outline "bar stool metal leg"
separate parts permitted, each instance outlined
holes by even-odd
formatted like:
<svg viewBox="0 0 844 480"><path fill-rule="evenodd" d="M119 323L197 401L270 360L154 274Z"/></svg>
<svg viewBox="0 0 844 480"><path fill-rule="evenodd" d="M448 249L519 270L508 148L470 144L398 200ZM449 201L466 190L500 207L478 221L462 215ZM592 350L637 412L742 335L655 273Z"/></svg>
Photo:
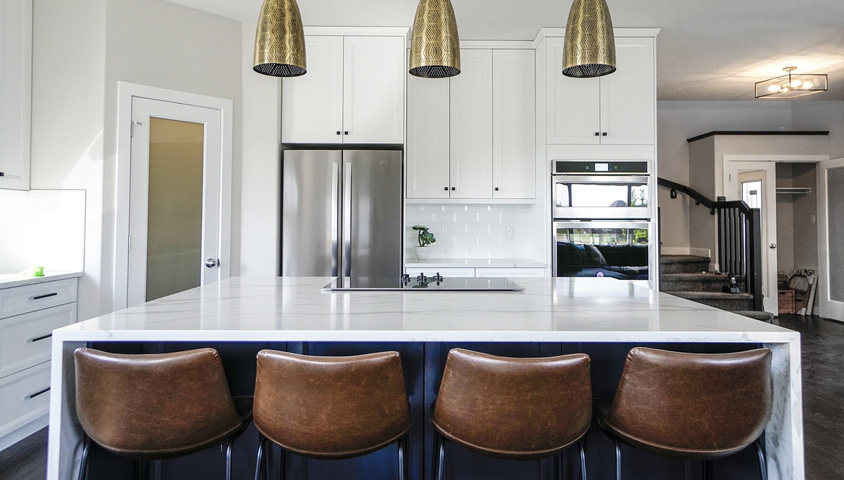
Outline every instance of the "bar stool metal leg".
<svg viewBox="0 0 844 480"><path fill-rule="evenodd" d="M287 455L287 451L282 448L280 452L280 467L279 465L280 472L279 476L280 480L285 480L286 476ZM269 456L267 456L267 466L266 468L269 473Z"/></svg>
<svg viewBox="0 0 844 480"><path fill-rule="evenodd" d="M760 472L762 480L767 480L768 477L767 472L767 466L765 456L763 452L761 441L763 441L761 437L755 441L754 444L760 464Z"/></svg>
<svg viewBox="0 0 844 480"><path fill-rule="evenodd" d="M256 464L256 470L254 480L260 480L265 477L263 477L262 473L264 469L264 463L263 459L266 442L266 437L259 433L259 444L257 453Z"/></svg>
<svg viewBox="0 0 844 480"><path fill-rule="evenodd" d="M578 441L578 446L580 457L580 474L581 480L587 480L586 466L585 451L585 436Z"/></svg>
<svg viewBox="0 0 844 480"><path fill-rule="evenodd" d="M89 437L83 433L83 445L82 454L80 462L80 467L79 471L78 480L83 480L87 478L87 466L90 443Z"/></svg>
<svg viewBox="0 0 844 480"><path fill-rule="evenodd" d="M616 479L621 480L621 452L619 440L617 438L613 437L614 444L616 453Z"/></svg>
<svg viewBox="0 0 844 480"><path fill-rule="evenodd" d="M433 454L433 480L443 480L444 476L443 468L444 464L445 448L444 450L445 438L437 431L435 431L435 446Z"/></svg>
<svg viewBox="0 0 844 480"><path fill-rule="evenodd" d="M713 464L711 460L703 460L703 467L702 476L704 480L713 480Z"/></svg>
<svg viewBox="0 0 844 480"><path fill-rule="evenodd" d="M404 480L408 478L407 465L405 456L406 454L407 436L400 438L397 443L398 447L398 470L399 480Z"/></svg>

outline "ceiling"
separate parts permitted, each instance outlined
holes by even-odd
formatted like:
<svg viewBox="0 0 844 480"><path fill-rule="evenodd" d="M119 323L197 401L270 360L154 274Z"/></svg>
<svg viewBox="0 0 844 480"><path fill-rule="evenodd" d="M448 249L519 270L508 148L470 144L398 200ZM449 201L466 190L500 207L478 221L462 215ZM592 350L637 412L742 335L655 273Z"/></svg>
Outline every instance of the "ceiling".
<svg viewBox="0 0 844 480"><path fill-rule="evenodd" d="M796 2L792 0L607 0L615 27L660 27L661 31L658 37L658 100L754 100L754 82L783 74L782 67L798 66L798 73L828 73L829 91L805 97L794 101L844 100L844 0L813 0L809 2ZM572 0L452 0L461 40L532 40L540 27L564 27ZM297 0L305 25L324 26L411 26L418 0ZM175 3L237 20L255 22L263 0L169 0Z"/></svg>

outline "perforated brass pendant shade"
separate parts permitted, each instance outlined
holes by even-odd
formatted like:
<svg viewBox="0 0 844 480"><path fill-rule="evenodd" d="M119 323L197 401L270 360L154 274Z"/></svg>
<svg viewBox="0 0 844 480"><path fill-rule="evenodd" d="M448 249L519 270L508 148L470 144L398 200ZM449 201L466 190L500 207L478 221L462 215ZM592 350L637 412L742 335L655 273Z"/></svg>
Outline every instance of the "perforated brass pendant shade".
<svg viewBox="0 0 844 480"><path fill-rule="evenodd" d="M255 41L253 70L264 75L280 77L292 77L304 75L306 71L305 43L302 20L296 0L264 0L258 22Z"/></svg>
<svg viewBox="0 0 844 480"><path fill-rule="evenodd" d="M571 8L566 27L563 57L563 75L570 77L583 78L599 77L616 72L616 54L612 22L609 10L605 0L574 0Z"/></svg>
<svg viewBox="0 0 844 480"><path fill-rule="evenodd" d="M460 60L459 39L456 20L450 0L420 0L418 6L413 24L412 39L410 53L409 73L417 77L436 78L441 78L454 76L460 74Z"/></svg>

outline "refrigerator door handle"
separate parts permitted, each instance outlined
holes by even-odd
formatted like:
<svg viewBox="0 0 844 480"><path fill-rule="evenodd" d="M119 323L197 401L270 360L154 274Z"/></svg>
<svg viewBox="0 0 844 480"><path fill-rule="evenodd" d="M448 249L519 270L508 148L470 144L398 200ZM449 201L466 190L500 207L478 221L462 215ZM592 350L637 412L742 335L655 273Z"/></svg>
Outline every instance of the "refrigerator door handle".
<svg viewBox="0 0 844 480"><path fill-rule="evenodd" d="M330 221L334 226L331 230L332 255L331 275L337 277L339 272L340 258L340 239L339 234L341 227L339 188L340 166L339 162L334 162L332 166L331 183L331 214Z"/></svg>
<svg viewBox="0 0 844 480"><path fill-rule="evenodd" d="M344 178L343 191L343 227L342 231L343 239L343 256L344 260L343 271L344 276L351 277L351 243L352 239L351 224L353 220L352 215L352 162L344 162L343 169Z"/></svg>

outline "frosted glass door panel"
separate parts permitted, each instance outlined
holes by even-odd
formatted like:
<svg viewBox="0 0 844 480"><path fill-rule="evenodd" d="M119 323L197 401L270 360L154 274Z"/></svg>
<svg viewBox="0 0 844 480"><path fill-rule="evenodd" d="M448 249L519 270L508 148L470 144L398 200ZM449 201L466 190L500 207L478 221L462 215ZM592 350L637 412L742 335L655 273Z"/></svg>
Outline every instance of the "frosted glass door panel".
<svg viewBox="0 0 844 480"><path fill-rule="evenodd" d="M149 175L146 301L148 301L199 286L201 282L201 271L198 267L202 262L202 224L204 124L156 118L150 120Z"/></svg>
<svg viewBox="0 0 844 480"><path fill-rule="evenodd" d="M828 183L827 187L828 197L828 205L829 259L829 285L830 299L837 302L844 302L844 168L828 169Z"/></svg>

